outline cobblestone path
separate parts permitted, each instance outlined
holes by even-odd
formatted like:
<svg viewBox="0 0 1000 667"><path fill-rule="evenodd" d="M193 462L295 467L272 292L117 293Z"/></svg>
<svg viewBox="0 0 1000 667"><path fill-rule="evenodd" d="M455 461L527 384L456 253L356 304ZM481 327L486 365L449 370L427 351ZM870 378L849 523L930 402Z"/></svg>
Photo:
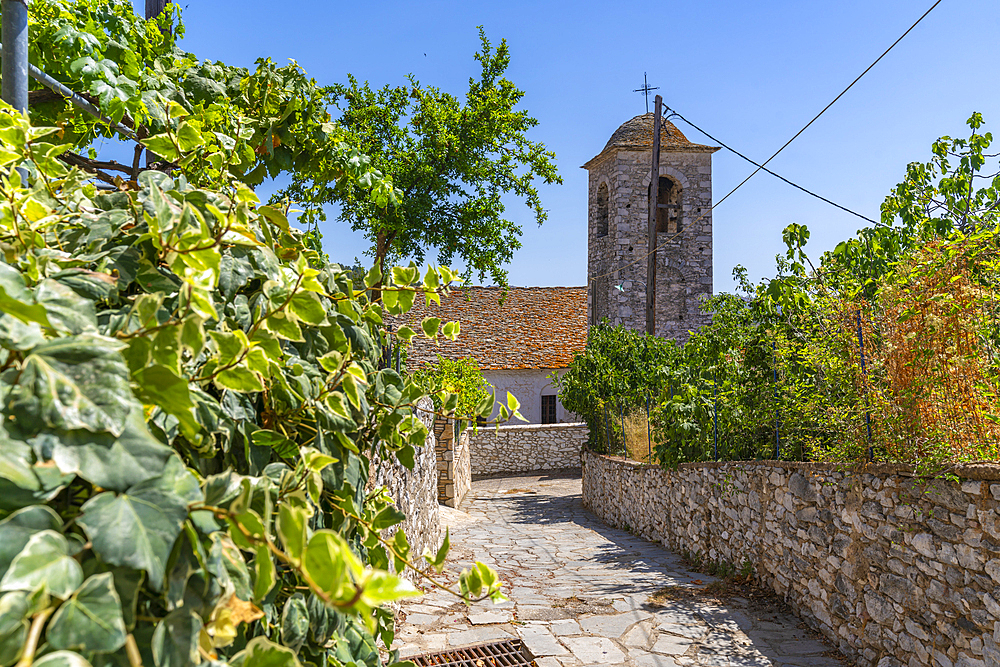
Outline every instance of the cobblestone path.
<svg viewBox="0 0 1000 667"><path fill-rule="evenodd" d="M442 507L443 523L450 526L453 546L445 576L453 582L461 568L478 559L500 572L509 601L495 606L485 601L468 608L450 595L436 590L402 605L405 621L400 624L394 648L400 648L402 657L487 642L521 637L541 667L630 665L635 667L712 666L837 667L848 664L828 645L820 641L797 618L770 603L734 598L721 602L702 596L657 602L650 595L668 585L694 590L712 581L712 577L687 570L679 557L666 549L605 525L581 507L581 479L540 475L477 481L459 511Z"/></svg>

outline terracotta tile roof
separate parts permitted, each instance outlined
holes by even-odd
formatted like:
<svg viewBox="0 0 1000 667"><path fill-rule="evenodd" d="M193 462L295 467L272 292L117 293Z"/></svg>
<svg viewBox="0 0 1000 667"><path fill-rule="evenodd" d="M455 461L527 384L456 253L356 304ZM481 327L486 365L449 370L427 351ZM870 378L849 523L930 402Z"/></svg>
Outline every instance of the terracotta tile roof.
<svg viewBox="0 0 1000 667"><path fill-rule="evenodd" d="M613 149L635 150L647 150L652 148L654 113L648 113L633 118L620 126L613 134L600 154L588 162L584 168ZM669 121L661 119L661 151L691 152L716 152L718 148L694 143L688 140L682 132Z"/></svg>
<svg viewBox="0 0 1000 667"><path fill-rule="evenodd" d="M455 320L460 321L461 331L458 341L450 341L441 337L439 346L418 334L408 354L408 362L412 368L437 359L438 354L453 359L469 356L476 359L483 370L548 369L566 368L572 362L575 353L584 349L587 336L586 287L510 287L502 305L500 304L501 288L472 287L452 292L449 296L442 297L440 306L433 303L429 307L419 298L412 311L399 319L399 324L408 324L419 332L419 322L426 316L439 317L443 322Z"/></svg>

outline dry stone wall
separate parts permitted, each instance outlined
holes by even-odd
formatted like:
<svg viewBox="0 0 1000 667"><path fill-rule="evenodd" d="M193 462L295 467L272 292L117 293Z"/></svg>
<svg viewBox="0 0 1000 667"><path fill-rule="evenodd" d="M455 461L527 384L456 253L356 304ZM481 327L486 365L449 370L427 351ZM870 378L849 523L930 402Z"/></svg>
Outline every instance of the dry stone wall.
<svg viewBox="0 0 1000 667"><path fill-rule="evenodd" d="M603 520L679 551L699 552L709 559L739 564L749 558L762 582L780 595L804 618L839 646L841 651L866 667L981 667L1000 663L1000 466L969 466L958 470L961 481L915 480L894 466L875 466L862 473L848 473L824 464L772 462L683 464L675 471L585 452L583 456L583 503Z"/></svg>
<svg viewBox="0 0 1000 667"><path fill-rule="evenodd" d="M406 518L400 525L406 534L414 553L421 554L426 548L435 553L441 541L440 518L437 499L437 483L438 479L437 458L433 428L433 406L430 399L425 397L418 404L418 416L430 432L424 446L416 449L414 469L408 470L393 457L388 459L375 459L370 464L368 490L381 486L387 487L399 510L406 514ZM386 537L394 534L396 527L383 532ZM414 575L409 569L404 576L411 579Z"/></svg>
<svg viewBox="0 0 1000 667"><path fill-rule="evenodd" d="M473 477L544 470L580 468L580 453L589 433L586 423L572 424L519 425L494 428L482 427L470 437L471 470Z"/></svg>
<svg viewBox="0 0 1000 667"><path fill-rule="evenodd" d="M470 431L463 431L457 440L454 436L454 420L438 417L434 429L436 441L438 477L437 488L437 501L447 506L457 508L471 488L471 463L469 442Z"/></svg>

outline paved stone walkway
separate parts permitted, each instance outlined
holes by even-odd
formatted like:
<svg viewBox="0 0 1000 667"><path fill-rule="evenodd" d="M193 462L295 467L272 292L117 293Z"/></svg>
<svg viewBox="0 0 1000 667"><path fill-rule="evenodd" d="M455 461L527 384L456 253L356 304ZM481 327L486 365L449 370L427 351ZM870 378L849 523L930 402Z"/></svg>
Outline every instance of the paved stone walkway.
<svg viewBox="0 0 1000 667"><path fill-rule="evenodd" d="M697 589L713 578L686 569L678 556L659 546L603 524L581 507L581 479L543 476L483 480L474 484L460 511L442 507L444 523L450 526L453 546L445 576L454 581L459 570L478 559L495 568L509 585L504 588L510 600L497 606L484 602L467 608L450 595L436 590L402 605L405 621L400 624L394 648L400 648L402 657L486 642L521 638L537 660L538 667L561 667L625 665L636 667L704 666L709 667L839 667L847 664L830 646L818 640L797 618L773 605L734 598L721 603L705 597L657 602L650 595L668 585Z"/></svg>

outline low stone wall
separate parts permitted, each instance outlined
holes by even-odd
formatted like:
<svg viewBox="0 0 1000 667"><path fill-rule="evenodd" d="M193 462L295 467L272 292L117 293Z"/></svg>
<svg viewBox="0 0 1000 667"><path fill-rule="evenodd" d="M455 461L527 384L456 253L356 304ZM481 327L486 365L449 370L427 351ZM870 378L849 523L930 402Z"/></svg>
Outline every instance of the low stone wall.
<svg viewBox="0 0 1000 667"><path fill-rule="evenodd" d="M587 452L583 455L583 503L603 520L679 551L699 552L708 558L739 564L749 558L763 583L780 595L804 618L840 647L841 651L864 666L980 667L1000 664L1000 466L967 466L957 471L962 481L915 480L898 467L874 466L862 473L846 473L824 464L769 462L683 464L675 471Z"/></svg>
<svg viewBox="0 0 1000 667"><path fill-rule="evenodd" d="M425 547L435 553L441 541L440 518L437 499L437 458L433 428L433 405L428 397L418 402L418 416L430 431L425 445L416 449L414 469L408 470L393 457L386 460L373 460L370 467L368 489L383 486L387 487L399 510L406 514L406 518L400 525L406 534L414 554L422 554ZM383 533L387 537L395 533L396 526ZM408 569L404 576L411 579L416 575Z"/></svg>
<svg viewBox="0 0 1000 667"><path fill-rule="evenodd" d="M456 441L454 434L454 420L438 417L434 426L436 442L438 478L437 487L437 501L447 506L457 508L471 488L471 467L469 441L470 435L469 431L462 432Z"/></svg>
<svg viewBox="0 0 1000 667"><path fill-rule="evenodd" d="M557 423L558 424L504 426L497 428L481 427L470 437L471 470L473 477L554 469L580 468L580 453L589 433L586 423L571 424Z"/></svg>

